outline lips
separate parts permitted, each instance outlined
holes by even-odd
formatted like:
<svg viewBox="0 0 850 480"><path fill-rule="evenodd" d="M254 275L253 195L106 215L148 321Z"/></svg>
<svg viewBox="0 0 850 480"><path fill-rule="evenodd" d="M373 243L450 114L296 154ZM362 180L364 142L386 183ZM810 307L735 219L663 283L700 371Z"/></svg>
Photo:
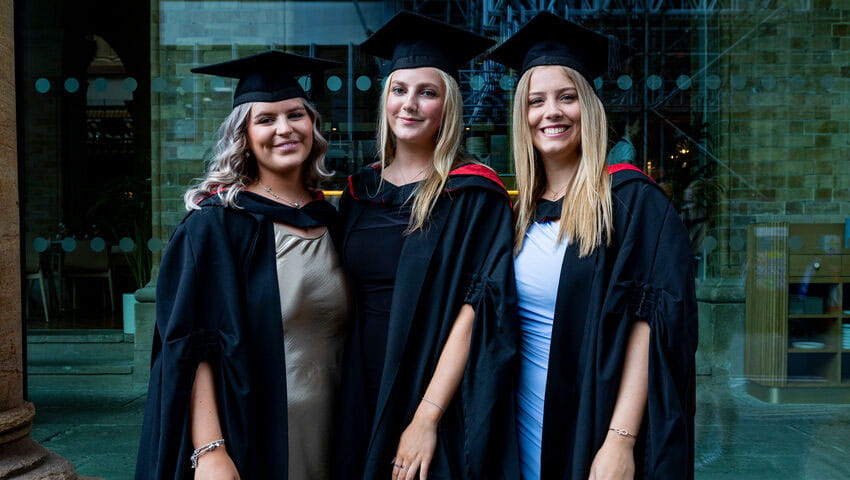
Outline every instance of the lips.
<svg viewBox="0 0 850 480"><path fill-rule="evenodd" d="M408 117L398 117L399 120L404 124L408 125L423 121L421 119Z"/></svg>
<svg viewBox="0 0 850 480"><path fill-rule="evenodd" d="M289 141L284 143L276 144L275 143L274 148L278 150L287 151L294 149L297 147L298 143L297 141Z"/></svg>

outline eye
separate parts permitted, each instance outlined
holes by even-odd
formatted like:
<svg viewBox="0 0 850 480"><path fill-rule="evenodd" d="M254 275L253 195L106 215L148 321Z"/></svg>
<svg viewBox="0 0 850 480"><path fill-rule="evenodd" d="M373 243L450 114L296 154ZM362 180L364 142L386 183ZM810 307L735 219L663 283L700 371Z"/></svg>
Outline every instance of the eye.
<svg viewBox="0 0 850 480"><path fill-rule="evenodd" d="M421 93L421 95L428 97L436 97L438 96L436 92L432 90L423 90Z"/></svg>
<svg viewBox="0 0 850 480"><path fill-rule="evenodd" d="M577 96L574 94L570 94L572 93L568 94L565 94L560 97L561 101L570 102L576 100Z"/></svg>
<svg viewBox="0 0 850 480"><path fill-rule="evenodd" d="M301 111L296 111L298 112L293 112L289 114L288 118L294 120L300 119L304 117L305 113Z"/></svg>
<svg viewBox="0 0 850 480"><path fill-rule="evenodd" d="M403 95L405 92L406 91L402 88L398 86L394 86L391 90L392 94L397 95Z"/></svg>
<svg viewBox="0 0 850 480"><path fill-rule="evenodd" d="M536 106L542 104L543 104L543 99L538 97L533 98L529 99L528 104L531 106Z"/></svg>
<svg viewBox="0 0 850 480"><path fill-rule="evenodd" d="M268 124L273 122L273 119L270 117L261 117L257 119L256 119L255 123L260 124Z"/></svg>

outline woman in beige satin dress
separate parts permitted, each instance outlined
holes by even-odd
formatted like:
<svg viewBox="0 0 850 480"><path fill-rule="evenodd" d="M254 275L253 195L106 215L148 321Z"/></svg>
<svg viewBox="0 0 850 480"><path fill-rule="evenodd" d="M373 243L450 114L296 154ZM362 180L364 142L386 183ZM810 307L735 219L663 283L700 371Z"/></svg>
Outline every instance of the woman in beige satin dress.
<svg viewBox="0 0 850 480"><path fill-rule="evenodd" d="M328 145L319 131L319 116L294 78L333 63L271 50L263 54L192 70L201 73L238 78L232 114L223 122L214 158L203 180L184 194L188 214L175 232L162 259L157 292L157 316L150 387L137 466L136 478L162 478L326 480L329 476L333 414L340 377L341 355L346 333L349 299L346 282L327 227L337 213L323 198L318 184L329 176L323 165Z"/></svg>

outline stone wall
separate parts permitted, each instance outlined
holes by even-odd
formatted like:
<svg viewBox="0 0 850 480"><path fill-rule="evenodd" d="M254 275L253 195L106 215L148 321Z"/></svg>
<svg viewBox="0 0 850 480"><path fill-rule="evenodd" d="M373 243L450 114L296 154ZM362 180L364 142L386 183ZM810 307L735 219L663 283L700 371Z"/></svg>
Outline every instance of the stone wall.
<svg viewBox="0 0 850 480"><path fill-rule="evenodd" d="M798 1L778 1L775 9L756 10L738 18L720 20L720 50L729 52L720 59L719 66L724 85L721 100L720 122L717 126L718 156L733 172L720 170L725 198L723 211L717 221L718 249L708 257L712 272L717 276L741 278L746 261L744 243L746 225L757 222L784 221L795 223L838 223L850 215L850 59L850 0L813 0L810 9L799 9Z"/></svg>

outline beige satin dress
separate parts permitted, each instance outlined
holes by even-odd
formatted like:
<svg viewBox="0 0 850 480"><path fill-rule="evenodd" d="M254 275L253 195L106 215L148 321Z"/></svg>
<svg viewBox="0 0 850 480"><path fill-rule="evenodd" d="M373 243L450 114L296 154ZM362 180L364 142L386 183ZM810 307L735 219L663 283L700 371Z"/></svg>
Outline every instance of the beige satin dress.
<svg viewBox="0 0 850 480"><path fill-rule="evenodd" d="M316 238L305 238L292 233L284 225L274 224L278 279L280 290L286 367L289 456L289 480L324 480L328 478L331 459L331 439L334 404L341 377L341 362L349 304L349 295L343 272L328 231Z"/></svg>

